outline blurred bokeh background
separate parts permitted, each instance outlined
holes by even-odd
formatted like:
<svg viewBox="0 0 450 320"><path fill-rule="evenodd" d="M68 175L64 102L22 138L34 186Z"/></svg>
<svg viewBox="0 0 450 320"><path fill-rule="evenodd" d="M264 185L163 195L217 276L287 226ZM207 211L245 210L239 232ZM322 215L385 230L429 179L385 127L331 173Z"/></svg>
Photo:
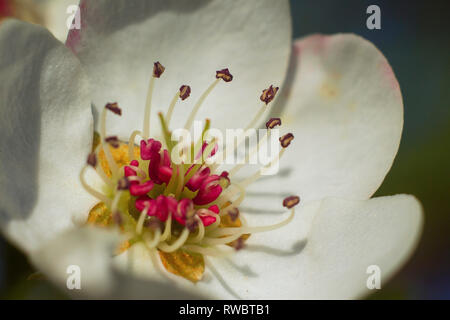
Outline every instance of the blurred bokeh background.
<svg viewBox="0 0 450 320"><path fill-rule="evenodd" d="M450 0L421 1L403 0L370 1L366 0L291 0L295 39L315 32L327 34L342 32L350 32L358 34L373 42L385 55L391 64L402 88L405 108L405 122L402 141L398 155L390 172L376 196L404 193L415 194L421 201L425 210L425 227L419 246L412 258L392 280L367 298L372 299L450 299L450 107L450 52L449 29ZM30 265L24 255L0 236L0 299L20 299L65 298L62 294L47 282L39 279L29 279L35 270ZM65 24L67 5L78 2L73 0L0 0L0 17L11 14L33 22L55 26ZM381 8L381 30L368 30L366 26L366 8L374 3Z"/></svg>

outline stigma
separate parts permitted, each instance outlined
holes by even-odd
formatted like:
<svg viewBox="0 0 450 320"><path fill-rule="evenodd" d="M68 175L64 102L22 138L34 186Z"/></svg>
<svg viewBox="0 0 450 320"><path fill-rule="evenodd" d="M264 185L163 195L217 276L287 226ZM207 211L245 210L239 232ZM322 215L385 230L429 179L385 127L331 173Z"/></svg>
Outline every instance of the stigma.
<svg viewBox="0 0 450 320"><path fill-rule="evenodd" d="M166 69L160 62L155 62L149 84L142 123L142 130L134 130L127 141L120 141L116 135L107 135L107 116L122 116L122 110L118 102L107 102L100 116L99 140L87 158L86 165L80 174L81 183L87 191L98 199L103 209L102 214L106 214L111 227L115 226L128 236L126 249L141 242L154 258L154 263L162 262L168 271L174 273L174 268L167 265L172 257L196 255L197 262L208 256L226 256L238 250L245 250L245 242L251 234L273 230L288 224L294 218L294 207L299 204L300 198L294 195L285 199L281 205L291 211L287 218L271 225L261 226L249 226L240 207L245 197L247 187L258 180L263 170L278 161L294 139L293 133L287 133L279 139L280 152L269 164L243 180L236 181L233 176L243 165L237 165L229 171L220 170L220 163L214 163L214 156L219 152L217 141L204 141L204 134L196 141L186 148L181 149L181 159L185 159L183 155L195 155L193 163L185 161L175 161L171 158L174 146L171 140L170 121L178 103L183 103L191 97L191 86L183 84L175 92L166 113L158 113L162 131L153 134L150 124L152 101L155 81L162 78ZM217 71L212 83L200 96L190 114L186 114L186 122L185 129L189 130L203 103L221 81L225 86L234 79L228 67ZM269 104L273 101L279 88L270 85L260 97L263 107L250 119L245 131L261 121ZM90 169L94 170L104 183L100 191L86 181L85 172ZM272 118L266 121L267 135L276 127L281 126L281 118ZM203 272L193 272L197 277L189 277L185 271L178 274L194 282L201 279L197 276ZM209 129L210 121L206 119L203 133ZM95 220L94 211L91 211L89 221ZM99 205L96 205L95 214L98 214ZM243 141L244 135L237 141Z"/></svg>

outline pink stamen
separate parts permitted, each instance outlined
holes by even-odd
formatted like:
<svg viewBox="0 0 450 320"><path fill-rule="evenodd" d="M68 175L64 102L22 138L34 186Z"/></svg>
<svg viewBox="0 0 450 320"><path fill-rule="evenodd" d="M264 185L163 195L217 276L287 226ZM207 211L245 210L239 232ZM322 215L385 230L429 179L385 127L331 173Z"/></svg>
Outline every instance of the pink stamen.
<svg viewBox="0 0 450 320"><path fill-rule="evenodd" d="M211 206L207 209L217 214L219 214L220 210L218 206L216 205L212 205L214 206Z"/></svg>
<svg viewBox="0 0 450 320"><path fill-rule="evenodd" d="M197 214L201 220L204 226L206 227L216 222L217 218L211 215L211 212L218 214L220 211L218 206L216 205L212 205L214 206L211 206L207 209L199 209L197 212Z"/></svg>
<svg viewBox="0 0 450 320"><path fill-rule="evenodd" d="M172 176L172 169L169 167L163 166L158 169L158 177L161 181L166 183L167 185L170 181Z"/></svg>
<svg viewBox="0 0 450 320"><path fill-rule="evenodd" d="M162 158L161 165L158 169L158 177L162 182L169 183L170 180L172 176L171 160L170 157L168 150L165 149L163 152L163 156Z"/></svg>
<svg viewBox="0 0 450 320"><path fill-rule="evenodd" d="M161 157L159 153L153 153L150 161L148 170L149 176L152 181L157 184L161 184L163 182L162 181L159 177L159 169L160 165Z"/></svg>
<svg viewBox="0 0 450 320"><path fill-rule="evenodd" d="M205 150L208 146L209 144L205 141L202 146L202 147L201 151L198 152L195 158L196 161L202 157ZM215 144L214 148L212 150L209 155L206 155L206 158L209 158L215 155L218 150L219 147L218 144Z"/></svg>
<svg viewBox="0 0 450 320"><path fill-rule="evenodd" d="M146 194L152 190L154 186L154 183L150 180L147 181L147 182L139 184L137 183L136 182L131 184L129 188L130 192L131 195L136 196L141 196Z"/></svg>
<svg viewBox="0 0 450 320"><path fill-rule="evenodd" d="M132 168L128 166L125 166L124 169L124 173L125 177L137 177L137 172ZM134 160L130 162L131 167L132 166L137 167L139 166L139 162L136 160ZM138 183L135 179L131 179L133 180L130 180L131 185Z"/></svg>
<svg viewBox="0 0 450 320"><path fill-rule="evenodd" d="M138 198L135 203L135 207L141 212L147 207L149 208L147 214L149 216L155 216L158 208L157 209L156 200L152 199L146 195L143 195Z"/></svg>
<svg viewBox="0 0 450 320"><path fill-rule="evenodd" d="M216 218L212 216L208 215L204 215L206 216L199 215L199 217L201 220L204 226L206 227L212 224L216 221Z"/></svg>
<svg viewBox="0 0 450 320"><path fill-rule="evenodd" d="M158 209L156 215L160 221L164 222L167 221L169 214L175 212L177 207L177 201L175 198L171 197L167 197L163 195L159 195L156 199L156 204Z"/></svg>
<svg viewBox="0 0 450 320"><path fill-rule="evenodd" d="M191 199L186 198L179 201L177 207L176 211L174 212L173 216L176 221L182 225L186 225L187 214L193 210L193 203Z"/></svg>
<svg viewBox="0 0 450 320"><path fill-rule="evenodd" d="M159 153L160 150L162 146L161 142L158 141L153 139L148 139L147 143L145 140L141 140L140 145L140 153L141 159L146 160L151 160L155 153Z"/></svg>
<svg viewBox="0 0 450 320"><path fill-rule="evenodd" d="M200 170L193 175L186 184L186 187L190 190L194 192L198 190L201 186L203 182L210 174L210 169L209 167L205 167L205 168Z"/></svg>
<svg viewBox="0 0 450 320"><path fill-rule="evenodd" d="M216 175L211 175L203 181L198 193L193 200L194 204L199 205L204 205L214 201L218 198L222 191L222 187L218 183L220 176Z"/></svg>

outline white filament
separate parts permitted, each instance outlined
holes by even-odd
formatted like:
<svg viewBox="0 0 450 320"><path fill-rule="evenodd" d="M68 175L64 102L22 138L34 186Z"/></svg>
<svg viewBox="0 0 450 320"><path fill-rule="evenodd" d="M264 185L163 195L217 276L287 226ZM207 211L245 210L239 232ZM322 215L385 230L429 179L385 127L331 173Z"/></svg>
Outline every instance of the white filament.
<svg viewBox="0 0 450 320"><path fill-rule="evenodd" d="M150 134L150 125L151 109L151 105L154 86L154 81L155 77L151 76L151 78L149 82L149 86L148 88L146 102L144 116L143 133L143 137L146 141L149 138Z"/></svg>
<svg viewBox="0 0 450 320"><path fill-rule="evenodd" d="M134 152L135 143L135 139L137 135L142 135L141 131L137 130L136 130L134 131L133 131L129 139L128 146L129 160L130 162L134 160L136 160Z"/></svg>
<svg viewBox="0 0 450 320"><path fill-rule="evenodd" d="M112 177L116 177L117 175L118 168L116 163L113 158L108 145L105 140L106 136L106 120L108 109L104 108L101 115L100 134L100 143L104 152L110 169L112 173Z"/></svg>
<svg viewBox="0 0 450 320"><path fill-rule="evenodd" d="M186 241L189 235L189 231L186 227L182 232L180 236L173 244L169 245L167 243L163 242L161 242L158 246L159 249L163 251L168 253L173 252L179 249Z"/></svg>
<svg viewBox="0 0 450 320"><path fill-rule="evenodd" d="M180 91L177 91L177 92L174 97L173 97L168 110L166 114L166 121L168 128L171 120L171 119L176 103L180 96Z"/></svg>
<svg viewBox="0 0 450 320"><path fill-rule="evenodd" d="M218 83L219 83L220 79L216 79L207 89L201 96L194 107L185 125L185 129L188 130L190 129L197 113L202 104Z"/></svg>

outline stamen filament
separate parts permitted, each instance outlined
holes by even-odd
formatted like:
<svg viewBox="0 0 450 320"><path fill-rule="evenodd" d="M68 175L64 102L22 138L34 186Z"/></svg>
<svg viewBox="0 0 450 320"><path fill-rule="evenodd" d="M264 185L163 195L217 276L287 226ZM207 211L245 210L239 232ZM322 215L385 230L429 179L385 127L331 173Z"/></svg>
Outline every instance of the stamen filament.
<svg viewBox="0 0 450 320"><path fill-rule="evenodd" d="M213 238L205 237L202 242L202 244L207 245L220 245L227 244L237 239L242 236L243 233L237 233L230 236L225 237L221 238Z"/></svg>
<svg viewBox="0 0 450 320"><path fill-rule="evenodd" d="M154 87L154 81L155 77L151 75L151 78L149 82L149 85L147 95L145 109L144 117L143 132L143 137L146 141L149 138L150 134L150 127L151 107L152 98Z"/></svg>
<svg viewBox="0 0 450 320"><path fill-rule="evenodd" d="M263 168L259 170L251 176L247 178L239 183L240 186L245 189L246 188L251 184L260 178L263 172L263 169L268 169L279 161L283 155L286 149L284 148L282 148L277 157L271 161L268 165Z"/></svg>
<svg viewBox="0 0 450 320"><path fill-rule="evenodd" d="M176 103L180 96L180 91L177 91L177 92L173 98L171 102L168 110L166 114L166 118L167 126L169 126L174 109Z"/></svg>
<svg viewBox="0 0 450 320"><path fill-rule="evenodd" d="M242 227L234 228L236 227L226 228L220 228L211 233L210 236L213 237L229 236L239 234L239 235L246 234L252 234L274 230L282 227L286 225L291 222L294 216L295 208L291 209L291 213L288 218L276 224L266 226L252 227ZM207 239L205 237L204 241ZM226 238L221 238L224 239Z"/></svg>
<svg viewBox="0 0 450 320"><path fill-rule="evenodd" d="M217 202L220 208L223 208L226 203L229 202L233 202L234 206L236 207L244 200L246 193L245 188L241 186L243 185L233 183L232 186L236 187L236 189L228 188L219 198ZM236 201L231 201L232 199L238 192L240 195ZM220 212L221 217L222 216L228 213L227 207L226 209Z"/></svg>
<svg viewBox="0 0 450 320"><path fill-rule="evenodd" d="M161 125L164 139L168 148L169 153L171 152L173 147L172 148L171 134L168 127L166 120L165 120L163 115L160 111L158 114L158 115Z"/></svg>
<svg viewBox="0 0 450 320"><path fill-rule="evenodd" d="M202 164L197 164L193 165L192 169L188 172L184 178L184 184L186 184L199 169L202 168Z"/></svg>
<svg viewBox="0 0 450 320"><path fill-rule="evenodd" d="M203 223L199 217L197 216L195 216L195 218L198 222L198 228L197 235L193 238L189 240L189 243L196 243L200 242L204 238L205 232L205 227Z"/></svg>
<svg viewBox="0 0 450 320"><path fill-rule="evenodd" d="M142 169L139 167L131 165L128 165L129 168L135 171L136 171L137 175L142 179L145 179L147 177L147 173ZM131 178L130 176L129 178Z"/></svg>
<svg viewBox="0 0 450 320"><path fill-rule="evenodd" d="M219 83L220 79L216 79L207 89L201 96L194 107L185 125L185 130L190 130L191 127L197 113L202 104L208 96L218 83Z"/></svg>
<svg viewBox="0 0 450 320"><path fill-rule="evenodd" d="M175 196L178 200L184 187L184 165L182 164L177 166L179 174L178 175L178 184L176 188L176 191Z"/></svg>
<svg viewBox="0 0 450 320"><path fill-rule="evenodd" d="M116 177L118 169L117 165L113 158L109 148L109 143L108 145L105 141L106 135L106 120L108 109L104 108L101 115L100 137L101 140L100 143L104 152L110 169L112 174L112 177Z"/></svg>
<svg viewBox="0 0 450 320"><path fill-rule="evenodd" d="M269 135L270 129L268 129L265 134L258 143L247 155L244 161L244 163L240 164L238 164L229 171L229 177L232 178L244 165L248 164L251 156L259 151L260 147L267 139Z"/></svg>
<svg viewBox="0 0 450 320"><path fill-rule="evenodd" d="M180 236L173 244L169 245L167 243L163 242L161 242L158 246L159 249L165 252L169 252L167 253L173 252L179 249L186 241L189 235L189 230L186 228L184 228Z"/></svg>
<svg viewBox="0 0 450 320"><path fill-rule="evenodd" d="M256 125L262 116L266 111L268 108L266 104L263 104L262 106L257 113L250 123L247 126L244 131L245 132L250 129L253 128L255 128Z"/></svg>
<svg viewBox="0 0 450 320"><path fill-rule="evenodd" d="M137 135L142 135L141 131L137 130L134 130L129 139L128 146L129 160L130 162L134 160L136 160L134 152L135 143L135 139Z"/></svg>
<svg viewBox="0 0 450 320"><path fill-rule="evenodd" d="M242 135L239 136L235 145L234 146L232 154L234 155L234 154L239 146L241 145L244 140L245 142L245 138L248 134L248 131L253 128L254 128L257 123L267 109L267 105L263 104L263 105L257 113L253 119L247 126L244 130ZM215 164L215 165L211 167L211 171L215 172L220 165L221 164ZM226 145L224 149L221 153L226 155L227 153L228 146ZM221 154L218 158L219 159L221 158Z"/></svg>
<svg viewBox="0 0 450 320"><path fill-rule="evenodd" d="M170 212L167 220L165 224L165 228L163 233L160 239L160 242L168 240L170 240L171 236L171 231L172 219L172 215Z"/></svg>
<svg viewBox="0 0 450 320"><path fill-rule="evenodd" d="M109 205L111 204L111 200L103 194L92 188L86 181L84 177L85 171L90 167L86 166L81 170L80 175L80 180L82 185L88 193L95 197L107 205Z"/></svg>
<svg viewBox="0 0 450 320"><path fill-rule="evenodd" d="M218 228L221 222L221 218L220 214L211 213L207 214L216 218L216 221L212 224L207 227L206 233L207 235L210 231L211 232L217 228Z"/></svg>
<svg viewBox="0 0 450 320"><path fill-rule="evenodd" d="M142 211L139 217L136 227L136 233L140 235L142 233L143 227L149 208L148 204Z"/></svg>
<svg viewBox="0 0 450 320"><path fill-rule="evenodd" d="M185 245L181 248L183 249L192 252L201 254L205 256L224 257L232 255L234 252L234 250L225 246L223 246L225 250L226 251L223 251L216 247L204 247L196 245Z"/></svg>
<svg viewBox="0 0 450 320"><path fill-rule="evenodd" d="M204 128L203 128L201 136L196 143L194 147L194 149L191 155L195 160L195 157L200 151L202 147L203 146L205 133L209 130L211 123L210 119L206 119L205 122Z"/></svg>
<svg viewBox="0 0 450 320"><path fill-rule="evenodd" d="M95 170L105 184L109 186L110 188L114 188L115 185L114 184L112 180L107 176L103 167L101 166L96 166ZM95 149L95 151L94 152L97 159L99 158L99 150L101 146L101 144L99 144Z"/></svg>
<svg viewBox="0 0 450 320"><path fill-rule="evenodd" d="M120 199L123 193L123 191L118 191L114 197L113 202L112 200L111 211L110 209L111 213L112 213L116 212L118 205Z"/></svg>
<svg viewBox="0 0 450 320"><path fill-rule="evenodd" d="M143 236L146 241L147 247L152 248L157 248L155 247L159 244L161 236L161 232L158 228L154 233L153 237L150 241L148 238L149 233L144 234Z"/></svg>
<svg viewBox="0 0 450 320"><path fill-rule="evenodd" d="M201 160L201 163L205 163L211 153L215 147L216 146L216 142L217 140L215 136L213 139L208 145L202 153L200 160Z"/></svg>

